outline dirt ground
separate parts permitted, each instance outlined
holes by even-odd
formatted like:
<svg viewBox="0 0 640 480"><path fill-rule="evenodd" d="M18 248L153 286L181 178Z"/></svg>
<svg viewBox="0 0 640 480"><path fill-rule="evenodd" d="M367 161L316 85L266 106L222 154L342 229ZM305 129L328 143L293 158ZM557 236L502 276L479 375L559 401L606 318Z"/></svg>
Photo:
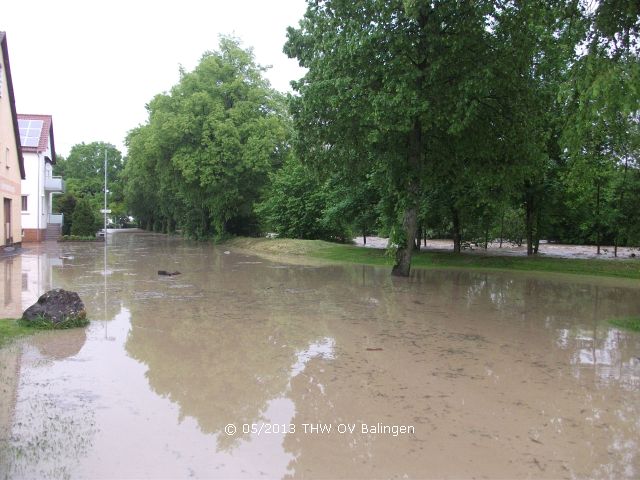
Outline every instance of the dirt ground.
<svg viewBox="0 0 640 480"><path fill-rule="evenodd" d="M569 258L588 258L615 259L613 246L601 246L601 255L597 254L596 246L555 244L541 241L539 248L539 255L543 256ZM471 244L469 248L464 249L465 252L486 255L503 255L526 256L526 245L519 246L506 242L500 247L499 243L489 243L487 250L484 249L484 245ZM420 249L428 251L453 251L453 241L448 239L428 239L426 249L423 243ZM618 247L618 259L640 258L640 247ZM389 239L380 237L367 237L366 248L386 248ZM359 246L364 246L362 237L356 237L353 242Z"/></svg>

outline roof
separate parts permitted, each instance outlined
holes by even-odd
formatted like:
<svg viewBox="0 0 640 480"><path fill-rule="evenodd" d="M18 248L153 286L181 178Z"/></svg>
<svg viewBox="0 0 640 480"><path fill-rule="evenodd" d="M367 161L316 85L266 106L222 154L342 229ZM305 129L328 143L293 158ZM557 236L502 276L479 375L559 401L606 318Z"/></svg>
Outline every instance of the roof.
<svg viewBox="0 0 640 480"><path fill-rule="evenodd" d="M20 141L16 107L15 106L15 98L13 88L11 73L8 50L6 37L6 33L0 30L0 41L2 52L3 62L5 69L5 74L7 81L7 87L15 137L15 142L18 155L18 160L21 178L25 180L25 172L24 163Z"/></svg>
<svg viewBox="0 0 640 480"><path fill-rule="evenodd" d="M51 144L51 163L55 165L56 157L53 130L52 115L28 114L19 114L17 115L21 130L20 137L23 152L40 153L46 151L50 140ZM36 142L31 142L32 138L28 138L23 132L22 125L26 121L33 121L32 125L35 123L38 127L38 131L36 135Z"/></svg>

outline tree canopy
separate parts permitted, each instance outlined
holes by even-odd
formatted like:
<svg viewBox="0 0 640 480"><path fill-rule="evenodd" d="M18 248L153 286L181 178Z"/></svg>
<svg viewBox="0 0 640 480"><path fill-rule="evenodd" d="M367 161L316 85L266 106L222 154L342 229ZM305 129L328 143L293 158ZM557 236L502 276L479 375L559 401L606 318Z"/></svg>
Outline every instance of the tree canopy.
<svg viewBox="0 0 640 480"><path fill-rule="evenodd" d="M127 180L125 194L130 211L147 227L168 232L178 228L188 235L199 238L235 233L254 233L258 228L253 206L258 199L272 169L281 164L288 147L290 133L284 101L281 95L272 89L263 77L264 69L255 63L252 52L241 48L238 41L230 38L221 38L218 51L206 52L193 72L181 71L180 82L169 92L155 96L147 107L149 114L148 121L130 132L127 139L129 155L125 176Z"/></svg>

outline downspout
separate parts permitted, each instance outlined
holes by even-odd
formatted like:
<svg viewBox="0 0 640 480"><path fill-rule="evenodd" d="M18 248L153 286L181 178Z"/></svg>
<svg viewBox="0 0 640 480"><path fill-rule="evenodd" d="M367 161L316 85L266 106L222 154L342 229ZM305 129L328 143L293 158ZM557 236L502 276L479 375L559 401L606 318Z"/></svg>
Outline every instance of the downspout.
<svg viewBox="0 0 640 480"><path fill-rule="evenodd" d="M41 192L40 185L40 153L36 151L37 159L37 173L38 171L37 179L38 183L37 184L37 190L36 194L37 208L36 227L37 233L37 241L40 242L41 240L40 224L41 220L40 215L40 209L41 197L40 190Z"/></svg>

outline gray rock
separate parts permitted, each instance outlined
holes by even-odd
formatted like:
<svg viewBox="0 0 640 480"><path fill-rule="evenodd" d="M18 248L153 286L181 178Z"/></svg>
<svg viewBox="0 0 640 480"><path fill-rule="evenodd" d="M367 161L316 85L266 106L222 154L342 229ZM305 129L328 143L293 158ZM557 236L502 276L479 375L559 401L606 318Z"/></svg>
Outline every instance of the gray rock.
<svg viewBox="0 0 640 480"><path fill-rule="evenodd" d="M62 322L66 320L86 319L86 313L84 304L76 292L67 291L63 289L55 289L47 292L40 297L36 303L24 311L22 319L28 321L33 321L43 317L55 324Z"/></svg>

